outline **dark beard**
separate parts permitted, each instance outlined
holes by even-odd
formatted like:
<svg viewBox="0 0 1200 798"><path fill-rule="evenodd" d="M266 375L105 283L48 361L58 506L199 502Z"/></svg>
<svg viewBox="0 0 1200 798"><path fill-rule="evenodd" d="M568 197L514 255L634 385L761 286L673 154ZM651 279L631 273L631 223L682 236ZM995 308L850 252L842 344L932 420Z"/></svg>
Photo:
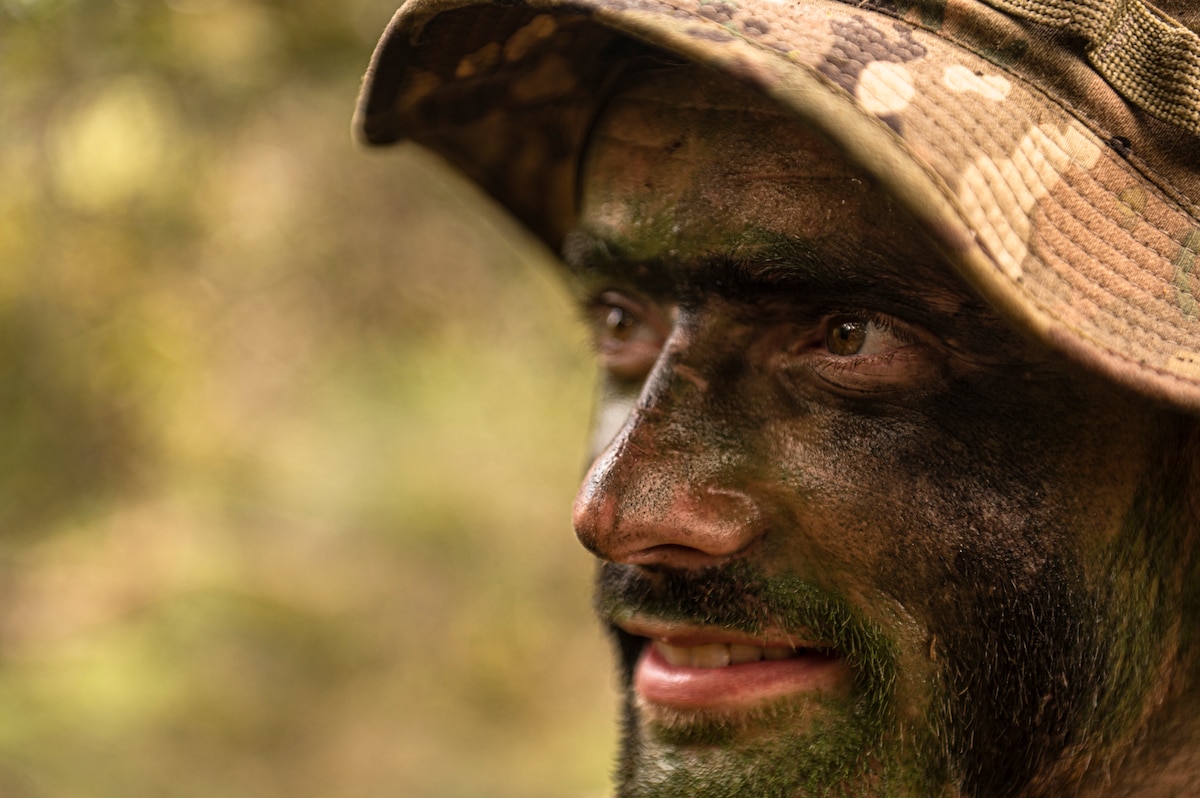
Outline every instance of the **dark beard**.
<svg viewBox="0 0 1200 798"><path fill-rule="evenodd" d="M1109 651L1100 645L1100 601L1079 587L1081 580L1056 560L1044 562L1032 579L1025 561L998 562L975 556L964 556L930 603L930 617L938 619L936 653L944 659L940 726L946 731L951 768L965 795L985 798L1037 794L1031 788L1088 737L1109 673Z"/></svg>
<svg viewBox="0 0 1200 798"><path fill-rule="evenodd" d="M840 702L804 699L765 709L750 720L752 726L780 729L818 709L823 720L801 735L776 735L748 743L736 735L741 727L702 723L664 729L642 721L633 702L632 677L645 642L609 624L625 691L623 750L617 776L620 798L725 798L736 794L766 798L827 794L830 787L853 781L885 782L895 775L877 756L884 734L896 725L891 697L896 671L894 646L877 627L861 619L843 599L802 580L786 577L767 579L743 563L693 572L666 570L654 571L605 563L598 577L597 608L602 618L611 619L632 612L664 620L677 620L756 635L765 630L787 630L829 644L846 660L854 675L852 697ZM939 770L941 757L927 755L925 767ZM930 741L909 739L910 751L927 745ZM681 752L668 769L658 768L664 758L674 758L674 752ZM924 772L914 778L923 784L937 781Z"/></svg>
<svg viewBox="0 0 1200 798"><path fill-rule="evenodd" d="M938 724L947 731L953 770L966 795L987 798L1021 795L1030 798L1055 798L1070 794L1089 777L1107 779L1114 753L1132 745L1133 735L1145 725L1149 694L1166 689L1163 680L1177 645L1172 630L1185 611L1181 604L1190 527L1185 469L1170 462L1164 477L1145 480L1097 578L1084 579L1075 560L1047 554L1037 563L1035 548L1020 554L964 550L929 601L929 617L938 619L938 653L945 658L943 701Z"/></svg>
<svg viewBox="0 0 1200 798"><path fill-rule="evenodd" d="M894 642L843 600L805 581L786 577L765 577L744 563L689 573L604 564L598 578L597 609L605 620L630 612L753 633L763 629L806 630L807 636L831 642L855 672L853 699L831 723L800 740L778 739L733 751L716 727L681 736L655 730L651 741L633 703L632 676L644 642L610 625L625 689L624 740L618 778L621 798L746 795L783 797L834 794L937 794L945 784L956 784L964 795L986 798L1017 795L1081 739L1081 731L1089 728L1108 679L1108 654L1098 646L1098 601L1080 589L1081 580L1056 561L1044 562L1032 577L1025 562L1014 560L1009 566L995 562L958 562L954 576L942 575L941 589L925 596L930 617L939 620L930 646L937 682L926 717L899 721L895 712L896 651ZM648 779L644 771L684 750L665 778Z"/></svg>

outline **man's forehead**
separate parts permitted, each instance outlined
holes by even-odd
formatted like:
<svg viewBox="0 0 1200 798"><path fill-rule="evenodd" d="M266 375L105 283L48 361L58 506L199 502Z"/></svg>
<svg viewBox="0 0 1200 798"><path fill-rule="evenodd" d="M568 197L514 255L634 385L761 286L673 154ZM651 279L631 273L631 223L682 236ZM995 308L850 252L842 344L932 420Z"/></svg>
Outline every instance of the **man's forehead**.
<svg viewBox="0 0 1200 798"><path fill-rule="evenodd" d="M934 270L939 280L961 285L927 240L881 190L812 131L769 100L723 76L693 66L635 74L614 95L587 144L581 175L581 216L576 234L567 239L564 254L577 270L622 273L623 278L655 282L683 268L700 268L715 279L733 263L740 278L749 275L780 285L799 280L831 284L857 272L887 269L903 272Z"/></svg>

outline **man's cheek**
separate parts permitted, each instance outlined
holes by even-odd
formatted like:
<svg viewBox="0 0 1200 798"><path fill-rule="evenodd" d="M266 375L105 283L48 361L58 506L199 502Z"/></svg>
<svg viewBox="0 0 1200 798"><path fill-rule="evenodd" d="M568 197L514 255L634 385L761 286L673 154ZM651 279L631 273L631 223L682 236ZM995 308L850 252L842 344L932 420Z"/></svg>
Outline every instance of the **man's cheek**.
<svg viewBox="0 0 1200 798"><path fill-rule="evenodd" d="M871 591L889 578L893 569L923 568L930 551L941 548L954 531L940 524L931 524L919 508L913 509L913 481L921 476L900 468L901 452L910 445L903 438L916 435L905 422L884 418L866 419L823 411L810 411L803 420L777 419L759 429L761 472L773 475L766 498L779 519L766 542L768 563L777 562L817 580L836 579L848 588L855 586Z"/></svg>
<svg viewBox="0 0 1200 798"><path fill-rule="evenodd" d="M986 577L977 583L961 579L965 560L1018 561L1026 572L1035 570L1053 544L1047 540L1050 523L1040 524L1029 497L1038 494L1037 485L984 466L970 447L943 435L936 426L904 418L813 413L802 425L780 421L763 433L765 459L773 462L779 478L768 501L778 519L764 543L763 561L768 569L783 569L836 590L905 640L905 645L936 656L936 598L954 583L964 599L972 601L976 591L988 592Z"/></svg>

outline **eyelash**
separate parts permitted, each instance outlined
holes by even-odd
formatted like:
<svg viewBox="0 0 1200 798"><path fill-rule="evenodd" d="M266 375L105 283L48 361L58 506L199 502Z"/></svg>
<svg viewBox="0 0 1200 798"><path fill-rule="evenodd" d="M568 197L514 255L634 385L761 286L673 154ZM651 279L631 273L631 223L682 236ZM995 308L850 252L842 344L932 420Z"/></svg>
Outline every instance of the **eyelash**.
<svg viewBox="0 0 1200 798"><path fill-rule="evenodd" d="M836 391L853 395L860 395L884 392L897 385L912 385L917 374L925 373L930 363L927 356L921 355L921 337L914 329L894 317L874 312L853 310L831 313L824 316L820 341L821 351L805 364L809 371ZM839 318L849 318L875 327L895 344L878 353L847 356L840 356L831 352L826 342Z"/></svg>
<svg viewBox="0 0 1200 798"><path fill-rule="evenodd" d="M899 358L920 357L912 347L920 345L920 336L903 321L881 312L843 306L804 309L799 315L811 319L785 349L787 359L795 366L801 366L834 389L856 393L883 390L891 380L902 378L911 368L892 364ZM591 348L611 377L622 383L641 383L656 359L671 324L658 317L654 306L640 301L619 289L606 288L587 297L577 306L585 324L594 332L589 341ZM831 336L840 325L852 322L866 327L864 346L880 335L895 343L881 352L864 354L839 354L830 346ZM617 335L608 324L614 310L629 315L628 335ZM797 316L794 310L780 316L781 323ZM760 320L766 309L760 308L756 315Z"/></svg>
<svg viewBox="0 0 1200 798"><path fill-rule="evenodd" d="M837 307L810 314L821 321L813 326L815 338L828 333L830 323L842 319L859 322L876 327L907 344L915 343L915 337L909 329L894 317L879 312L849 307ZM613 289L606 289L588 297L576 305L578 316L581 322L590 327L597 328L600 314L617 310L632 316L636 324L648 324L647 313L640 307L641 303L632 300L623 292Z"/></svg>

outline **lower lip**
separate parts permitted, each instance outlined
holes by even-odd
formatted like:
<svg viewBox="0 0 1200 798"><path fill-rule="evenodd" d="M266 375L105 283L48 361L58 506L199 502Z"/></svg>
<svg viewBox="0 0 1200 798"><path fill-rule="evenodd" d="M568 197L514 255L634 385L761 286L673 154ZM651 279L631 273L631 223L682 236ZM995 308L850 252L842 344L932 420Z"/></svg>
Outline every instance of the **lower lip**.
<svg viewBox="0 0 1200 798"><path fill-rule="evenodd" d="M848 688L850 681L850 671L843 658L814 653L783 660L764 660L715 668L698 668L670 665L653 646L647 643L636 667L634 686L639 697L646 703L678 709L735 709L748 707L784 697L820 692L839 692Z"/></svg>

